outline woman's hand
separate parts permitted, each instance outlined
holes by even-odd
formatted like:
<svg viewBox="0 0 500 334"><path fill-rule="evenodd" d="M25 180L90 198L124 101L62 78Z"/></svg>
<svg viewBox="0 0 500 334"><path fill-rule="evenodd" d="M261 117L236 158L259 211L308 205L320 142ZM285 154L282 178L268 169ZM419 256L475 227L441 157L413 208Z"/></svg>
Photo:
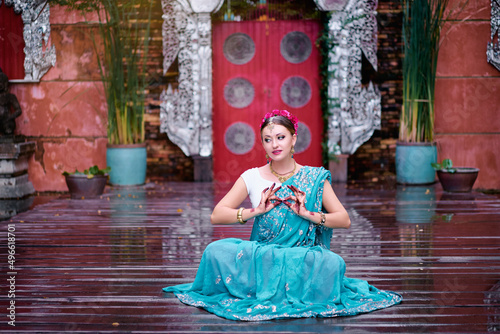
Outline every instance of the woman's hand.
<svg viewBox="0 0 500 334"><path fill-rule="evenodd" d="M283 202L284 203L289 207L298 215L303 217L307 219L309 219L308 214L310 214L308 210L306 209L305 204L305 200L306 196L305 192L302 191L292 185L288 185L288 187L293 193L293 195L291 195L284 199ZM288 201L293 201L291 202Z"/></svg>
<svg viewBox="0 0 500 334"><path fill-rule="evenodd" d="M281 204L282 200L275 195L276 192L281 189L281 186L275 189L274 188L276 184L274 182L273 185L269 188L264 189L261 195L261 200L259 204L255 210L260 214L263 214L269 211L274 208L280 204Z"/></svg>

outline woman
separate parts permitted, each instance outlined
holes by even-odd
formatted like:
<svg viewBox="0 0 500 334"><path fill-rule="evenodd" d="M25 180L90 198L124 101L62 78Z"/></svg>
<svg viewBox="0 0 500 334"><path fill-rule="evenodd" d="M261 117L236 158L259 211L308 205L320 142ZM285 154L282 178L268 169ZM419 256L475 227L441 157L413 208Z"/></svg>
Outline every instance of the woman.
<svg viewBox="0 0 500 334"><path fill-rule="evenodd" d="M351 223L348 214L334 193L330 183L330 172L321 167L310 167L297 164L293 157L298 120L286 110L275 110L264 116L260 127L262 143L269 161L265 166L250 169L243 173L223 199L216 205L211 216L211 224L232 224L236 222L243 224L250 219L255 218L250 241L231 238L219 240L208 245L204 253L194 282L165 288L164 291L173 292L184 303L202 308L226 319L253 321L305 317L328 317L353 315L387 307L399 303L402 299L400 295L393 292L379 290L362 280L344 277L345 263L341 257L329 250L333 228L349 228ZM252 208L239 207L247 196L251 198Z"/></svg>

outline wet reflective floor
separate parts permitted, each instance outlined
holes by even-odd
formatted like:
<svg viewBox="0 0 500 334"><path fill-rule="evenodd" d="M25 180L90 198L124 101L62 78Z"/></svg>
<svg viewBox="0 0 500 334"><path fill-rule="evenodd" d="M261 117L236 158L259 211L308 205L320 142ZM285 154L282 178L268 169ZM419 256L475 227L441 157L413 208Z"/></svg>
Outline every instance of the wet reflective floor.
<svg viewBox="0 0 500 334"><path fill-rule="evenodd" d="M340 318L283 320L252 323L226 320L199 309L182 304L172 295L162 293L162 287L193 281L203 251L208 243L226 237L249 238L252 225L211 226L209 217L213 206L228 191L228 186L210 183L166 183L127 188L107 188L105 194L97 199L72 200L67 196L56 197L10 219L0 222L0 255L2 278L0 333L60 333L67 332L90 333L124 332L145 333L238 333L330 333L346 331L360 333L422 333L441 332L486 333L500 330L500 196L474 192L462 194L443 193L439 184L421 187L344 185L335 185L335 191L350 213L352 225L349 230L335 230L331 245L332 250L344 258L347 265L346 276L364 279L381 289L397 291L405 297L402 304L372 313ZM15 249L15 258L7 256L9 250Z"/></svg>

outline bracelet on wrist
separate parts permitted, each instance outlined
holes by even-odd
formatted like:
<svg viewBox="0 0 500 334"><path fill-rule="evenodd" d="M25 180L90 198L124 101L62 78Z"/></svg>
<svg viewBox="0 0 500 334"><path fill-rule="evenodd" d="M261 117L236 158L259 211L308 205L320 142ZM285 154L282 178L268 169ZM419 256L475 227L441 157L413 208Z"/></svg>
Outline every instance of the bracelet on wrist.
<svg viewBox="0 0 500 334"><path fill-rule="evenodd" d="M245 208L241 207L238 209L237 216L237 220L240 224L244 224L247 222L242 219L242 213L244 209Z"/></svg>
<svg viewBox="0 0 500 334"><path fill-rule="evenodd" d="M319 211L320 217L321 215L321 219L320 222L316 225L319 226L324 226L324 225L326 221L326 215L321 211Z"/></svg>

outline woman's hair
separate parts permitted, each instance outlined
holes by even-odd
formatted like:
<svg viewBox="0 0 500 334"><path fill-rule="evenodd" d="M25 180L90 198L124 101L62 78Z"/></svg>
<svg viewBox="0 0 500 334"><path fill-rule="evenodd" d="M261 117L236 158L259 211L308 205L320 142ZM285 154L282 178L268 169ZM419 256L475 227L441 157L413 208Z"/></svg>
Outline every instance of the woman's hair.
<svg viewBox="0 0 500 334"><path fill-rule="evenodd" d="M271 123L281 125L288 129L292 135L296 134L298 127L298 119L292 114L286 110L280 110L276 109L271 112L267 113L262 119L260 128L261 134L263 129Z"/></svg>

